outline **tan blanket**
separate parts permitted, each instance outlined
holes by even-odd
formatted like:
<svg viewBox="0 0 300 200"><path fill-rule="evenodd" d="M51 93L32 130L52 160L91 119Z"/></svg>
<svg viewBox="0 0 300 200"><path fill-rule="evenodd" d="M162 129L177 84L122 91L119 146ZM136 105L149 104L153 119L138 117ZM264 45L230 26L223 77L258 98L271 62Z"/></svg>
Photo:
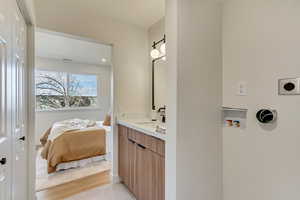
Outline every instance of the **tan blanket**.
<svg viewBox="0 0 300 200"><path fill-rule="evenodd" d="M57 165L61 163L79 160L88 158L96 156L105 155L106 153L106 133L105 129L92 127L94 128L88 128L81 130L76 130L64 132L64 133L52 141L47 139L52 129L48 129L41 139L41 142L43 145L42 157L48 161L48 173L55 172Z"/></svg>

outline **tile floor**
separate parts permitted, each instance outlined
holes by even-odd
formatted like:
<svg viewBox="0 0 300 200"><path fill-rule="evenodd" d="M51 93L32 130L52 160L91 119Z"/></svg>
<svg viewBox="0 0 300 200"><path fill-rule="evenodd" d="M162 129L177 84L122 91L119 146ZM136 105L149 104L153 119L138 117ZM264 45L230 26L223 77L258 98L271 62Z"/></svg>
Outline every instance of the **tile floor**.
<svg viewBox="0 0 300 200"><path fill-rule="evenodd" d="M70 197L64 200L135 200L135 199L132 194L128 191L124 185L120 184L112 184L104 186L103 186L86 191Z"/></svg>

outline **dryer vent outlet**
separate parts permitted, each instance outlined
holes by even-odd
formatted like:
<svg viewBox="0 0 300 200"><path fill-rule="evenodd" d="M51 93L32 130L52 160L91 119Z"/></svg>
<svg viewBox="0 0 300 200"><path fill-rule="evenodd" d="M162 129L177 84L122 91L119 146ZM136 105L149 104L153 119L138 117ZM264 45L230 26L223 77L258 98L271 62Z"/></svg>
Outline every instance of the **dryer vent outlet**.
<svg viewBox="0 0 300 200"><path fill-rule="evenodd" d="M262 109L258 111L256 115L257 120L261 123L266 124L272 123L272 122L276 121L277 117L277 114L276 110L264 109Z"/></svg>

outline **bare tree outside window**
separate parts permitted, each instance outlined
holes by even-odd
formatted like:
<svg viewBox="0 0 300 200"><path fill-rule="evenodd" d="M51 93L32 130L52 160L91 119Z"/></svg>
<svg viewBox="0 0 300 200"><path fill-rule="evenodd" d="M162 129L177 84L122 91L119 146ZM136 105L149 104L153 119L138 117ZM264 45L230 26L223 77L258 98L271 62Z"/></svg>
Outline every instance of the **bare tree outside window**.
<svg viewBox="0 0 300 200"><path fill-rule="evenodd" d="M63 72L40 71L36 71L36 105L38 110L47 110L64 109L80 107L95 107L97 104L97 75L75 74L71 74Z"/></svg>

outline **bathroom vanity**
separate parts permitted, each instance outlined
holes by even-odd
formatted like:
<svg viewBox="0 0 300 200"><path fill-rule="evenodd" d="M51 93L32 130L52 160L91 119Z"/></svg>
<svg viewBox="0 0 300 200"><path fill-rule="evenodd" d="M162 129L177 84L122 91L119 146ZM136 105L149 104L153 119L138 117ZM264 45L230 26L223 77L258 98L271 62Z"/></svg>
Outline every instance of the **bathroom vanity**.
<svg viewBox="0 0 300 200"><path fill-rule="evenodd" d="M165 192L165 146L164 135L153 131L153 125L133 123L126 121L119 121L118 125L119 143L119 175L123 184L125 184L138 200L164 200Z"/></svg>

